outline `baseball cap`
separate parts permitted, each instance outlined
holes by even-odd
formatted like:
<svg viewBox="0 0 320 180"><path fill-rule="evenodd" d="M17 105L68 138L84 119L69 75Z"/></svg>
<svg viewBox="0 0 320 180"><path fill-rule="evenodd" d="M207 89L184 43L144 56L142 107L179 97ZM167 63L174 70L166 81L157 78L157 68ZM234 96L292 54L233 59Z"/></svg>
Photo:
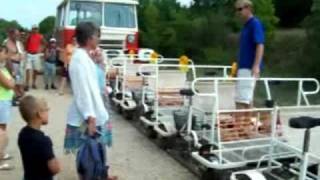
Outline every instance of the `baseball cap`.
<svg viewBox="0 0 320 180"><path fill-rule="evenodd" d="M32 25L32 29L38 29L38 25L37 24L33 24L35 25Z"/></svg>
<svg viewBox="0 0 320 180"><path fill-rule="evenodd" d="M56 39L54 38L50 38L49 42L56 42Z"/></svg>

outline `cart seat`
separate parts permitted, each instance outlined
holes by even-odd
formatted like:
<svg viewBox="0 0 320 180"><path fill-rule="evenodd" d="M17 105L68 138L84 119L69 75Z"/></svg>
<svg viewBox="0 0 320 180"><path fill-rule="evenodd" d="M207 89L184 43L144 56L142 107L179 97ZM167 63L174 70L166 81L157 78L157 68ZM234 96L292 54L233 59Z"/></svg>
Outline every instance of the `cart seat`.
<svg viewBox="0 0 320 180"><path fill-rule="evenodd" d="M180 91L180 95L185 96L190 96L188 97L194 96L194 91L193 93L192 89L181 89Z"/></svg>
<svg viewBox="0 0 320 180"><path fill-rule="evenodd" d="M290 127L298 129L310 129L315 127L320 126L320 118L314 118L306 116L301 116L303 117L291 118L290 121Z"/></svg>
<svg viewBox="0 0 320 180"><path fill-rule="evenodd" d="M137 71L136 76L142 76L140 75L149 76L151 75L151 72L138 72Z"/></svg>
<svg viewBox="0 0 320 180"><path fill-rule="evenodd" d="M205 72L205 76L216 76L217 74L217 72L215 71L208 71L210 72Z"/></svg>

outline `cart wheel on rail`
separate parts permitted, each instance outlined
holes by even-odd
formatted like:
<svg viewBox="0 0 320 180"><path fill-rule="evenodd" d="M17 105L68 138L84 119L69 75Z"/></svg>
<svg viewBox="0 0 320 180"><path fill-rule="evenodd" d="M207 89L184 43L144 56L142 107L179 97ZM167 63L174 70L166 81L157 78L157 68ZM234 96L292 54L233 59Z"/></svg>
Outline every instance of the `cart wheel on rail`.
<svg viewBox="0 0 320 180"><path fill-rule="evenodd" d="M201 180L230 180L230 175L231 177L232 172L228 170L221 170L207 169L201 176Z"/></svg>
<svg viewBox="0 0 320 180"><path fill-rule="evenodd" d="M131 100L125 100L124 103L125 106L133 108L134 109L127 110L123 109L123 115L125 118L125 119L129 120L133 120L133 116L137 107L137 105L135 101Z"/></svg>
<svg viewBox="0 0 320 180"><path fill-rule="evenodd" d="M115 106L115 111L120 114L122 114L123 109L122 108L120 104L119 104Z"/></svg>
<svg viewBox="0 0 320 180"><path fill-rule="evenodd" d="M142 104L140 103L134 111L133 113L133 117L132 115L134 121L138 121L140 117L140 116L144 114L144 108Z"/></svg>
<svg viewBox="0 0 320 180"><path fill-rule="evenodd" d="M170 146L170 142L169 138L161 137L160 137L158 141L159 143L159 147L164 150L170 149L171 147Z"/></svg>
<svg viewBox="0 0 320 180"><path fill-rule="evenodd" d="M146 131L147 137L149 137L151 139L156 139L158 136L157 132L152 128L154 127L148 126L150 127L146 127Z"/></svg>
<svg viewBox="0 0 320 180"><path fill-rule="evenodd" d="M112 100L114 96L114 92L112 92L108 95L109 101L109 103L112 107L116 105L115 104L113 100Z"/></svg>
<svg viewBox="0 0 320 180"><path fill-rule="evenodd" d="M174 147L175 142L175 138L176 136L167 137L163 137L159 136L158 143L159 143L159 147L164 150L173 149ZM162 128L164 127L161 127L162 123L160 126L161 129Z"/></svg>
<svg viewBox="0 0 320 180"><path fill-rule="evenodd" d="M124 118L127 120L133 120L134 119L133 116L134 112L133 114L133 110L123 110L122 115L123 113Z"/></svg>

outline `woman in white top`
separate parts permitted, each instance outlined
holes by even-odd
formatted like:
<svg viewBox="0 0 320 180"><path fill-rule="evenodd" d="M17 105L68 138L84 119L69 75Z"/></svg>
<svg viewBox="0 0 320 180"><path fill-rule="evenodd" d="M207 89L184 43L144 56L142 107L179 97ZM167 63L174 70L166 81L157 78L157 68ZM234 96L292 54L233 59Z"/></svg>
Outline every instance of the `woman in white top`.
<svg viewBox="0 0 320 180"><path fill-rule="evenodd" d="M81 146L84 141L82 138L86 130L91 137L98 133L100 142L105 145L108 145L111 138L109 131L111 127L109 125L109 116L103 102L98 83L97 69L95 64L89 54L89 52L97 48L99 39L98 34L99 30L95 25L90 22L83 22L78 25L76 29L76 38L79 46L80 47L74 50L69 68L69 74L71 82L71 86L73 93L73 100L68 113L66 133L64 148L65 148L66 152L74 152ZM115 177L109 177L108 179L112 180Z"/></svg>

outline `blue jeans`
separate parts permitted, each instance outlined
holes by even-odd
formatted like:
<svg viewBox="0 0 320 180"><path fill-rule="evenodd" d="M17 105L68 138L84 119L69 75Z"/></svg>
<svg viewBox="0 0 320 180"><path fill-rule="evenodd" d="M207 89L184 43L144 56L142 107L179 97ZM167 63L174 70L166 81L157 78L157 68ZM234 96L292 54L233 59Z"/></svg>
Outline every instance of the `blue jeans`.
<svg viewBox="0 0 320 180"><path fill-rule="evenodd" d="M49 85L50 81L52 86L53 85L55 81L56 73L56 64L54 63L45 62L44 67L44 81L46 85Z"/></svg>

